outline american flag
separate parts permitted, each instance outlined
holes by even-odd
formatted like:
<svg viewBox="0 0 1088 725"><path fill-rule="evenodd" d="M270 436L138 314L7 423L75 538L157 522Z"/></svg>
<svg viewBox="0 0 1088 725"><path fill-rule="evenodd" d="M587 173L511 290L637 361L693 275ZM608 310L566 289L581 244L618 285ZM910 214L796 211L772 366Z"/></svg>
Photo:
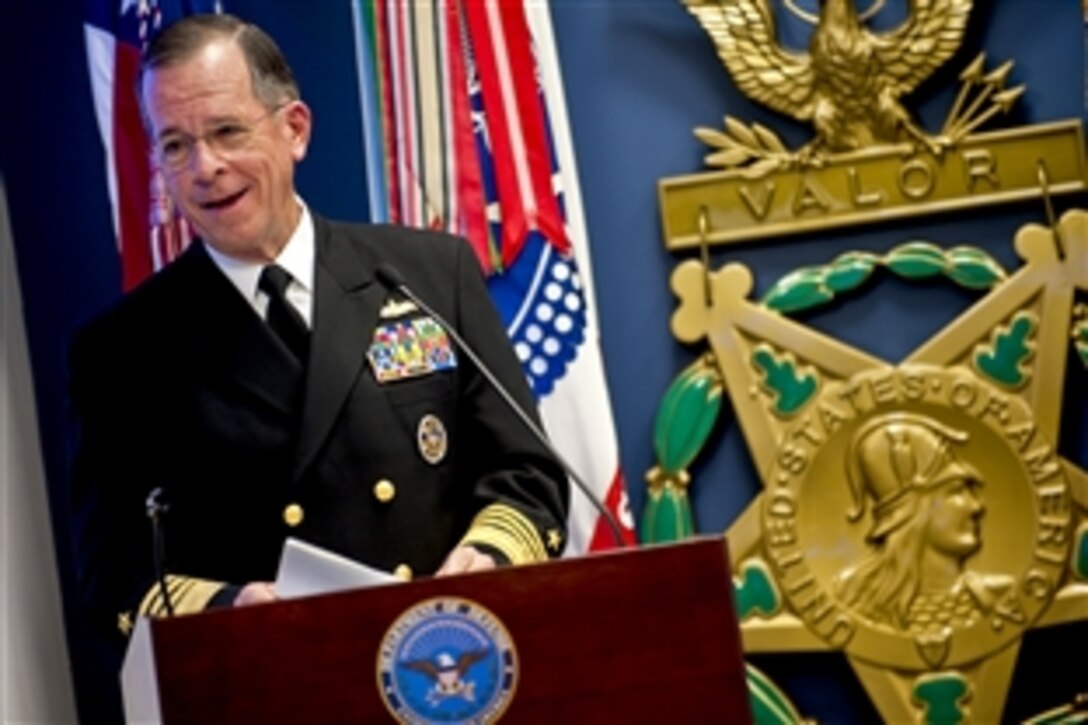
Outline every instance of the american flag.
<svg viewBox="0 0 1088 725"><path fill-rule="evenodd" d="M88 64L97 121L106 154L106 176L122 273L123 289L128 290L178 255L190 241L189 230L170 202L162 175L153 165L136 95L136 82L141 52L154 35L171 22L185 15L221 11L219 0L89 0L84 27Z"/></svg>

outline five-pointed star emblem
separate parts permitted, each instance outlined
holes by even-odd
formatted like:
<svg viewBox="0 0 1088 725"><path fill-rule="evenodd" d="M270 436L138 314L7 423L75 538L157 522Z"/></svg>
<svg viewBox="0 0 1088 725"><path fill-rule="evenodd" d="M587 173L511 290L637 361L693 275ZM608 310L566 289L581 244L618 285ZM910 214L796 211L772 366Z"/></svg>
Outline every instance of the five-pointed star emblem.
<svg viewBox="0 0 1088 725"><path fill-rule="evenodd" d="M919 721L942 712L976 722L1000 721L1024 631L1088 618L1088 473L1057 453L1074 289L1088 290L1088 211L1067 212L1055 230L1030 224L1014 240L1025 266L906 358L894 364L844 344L749 301L753 278L745 267L733 264L711 273L695 260L677 266L671 284L682 301L672 320L673 334L685 342L708 338L763 483L763 492L727 531L739 585L761 596L738 596L746 652L842 651L886 721Z"/></svg>

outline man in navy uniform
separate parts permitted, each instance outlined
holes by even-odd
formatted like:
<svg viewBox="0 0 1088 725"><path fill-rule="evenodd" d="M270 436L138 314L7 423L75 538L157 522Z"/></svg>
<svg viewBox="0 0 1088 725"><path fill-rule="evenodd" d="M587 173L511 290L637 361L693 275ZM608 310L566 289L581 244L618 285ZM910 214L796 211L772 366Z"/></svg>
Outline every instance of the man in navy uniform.
<svg viewBox="0 0 1088 725"><path fill-rule="evenodd" d="M226 14L187 17L163 31L149 46L142 64L140 93L154 156L164 173L170 194L199 237L182 256L81 330L71 346L71 393L80 433L73 474L81 589L94 614L124 634L138 615L162 616L167 606L157 584L147 497L157 494L169 509L162 517L169 602L178 613L274 600L273 580L285 538L291 535L403 577L453 574L548 559L563 549L569 493L564 472L544 446L535 440L435 318L381 282L375 271L383 265L399 271L408 287L460 332L525 409L536 415L532 398L468 244L454 237L390 226L336 223L310 210L294 189L294 166L305 157L312 119L282 52L261 29Z"/></svg>

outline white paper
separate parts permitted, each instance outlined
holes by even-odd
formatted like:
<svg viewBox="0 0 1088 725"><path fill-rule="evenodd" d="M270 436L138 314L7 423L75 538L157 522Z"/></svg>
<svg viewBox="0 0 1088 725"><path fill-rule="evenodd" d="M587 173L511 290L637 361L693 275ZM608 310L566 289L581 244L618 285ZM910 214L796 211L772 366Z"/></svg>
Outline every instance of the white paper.
<svg viewBox="0 0 1088 725"><path fill-rule="evenodd" d="M277 597L287 599L343 591L401 582L402 580L390 573L373 568L316 546L293 538L288 538L285 543L275 584Z"/></svg>

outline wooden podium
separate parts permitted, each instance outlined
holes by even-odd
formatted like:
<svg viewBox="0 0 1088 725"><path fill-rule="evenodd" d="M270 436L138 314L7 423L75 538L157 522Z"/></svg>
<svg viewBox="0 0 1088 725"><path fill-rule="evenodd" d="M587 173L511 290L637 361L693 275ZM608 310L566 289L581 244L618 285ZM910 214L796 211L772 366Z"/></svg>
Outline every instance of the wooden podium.
<svg viewBox="0 0 1088 725"><path fill-rule="evenodd" d="M467 602L468 613L502 635L508 644L496 683L505 689L500 718L510 723L609 722L749 722L750 714L725 540L716 536L673 545L633 549L442 579L430 579L139 623L123 679L129 721L266 723L393 722L396 718L382 693L406 666L389 642L398 636L419 654L436 635L418 611L432 612L436 602ZM445 680L453 705L468 707L485 694L472 683L450 683ZM452 658L440 653L433 664L415 665L417 682L422 670L434 671ZM442 696L428 691L427 696L438 702Z"/></svg>

